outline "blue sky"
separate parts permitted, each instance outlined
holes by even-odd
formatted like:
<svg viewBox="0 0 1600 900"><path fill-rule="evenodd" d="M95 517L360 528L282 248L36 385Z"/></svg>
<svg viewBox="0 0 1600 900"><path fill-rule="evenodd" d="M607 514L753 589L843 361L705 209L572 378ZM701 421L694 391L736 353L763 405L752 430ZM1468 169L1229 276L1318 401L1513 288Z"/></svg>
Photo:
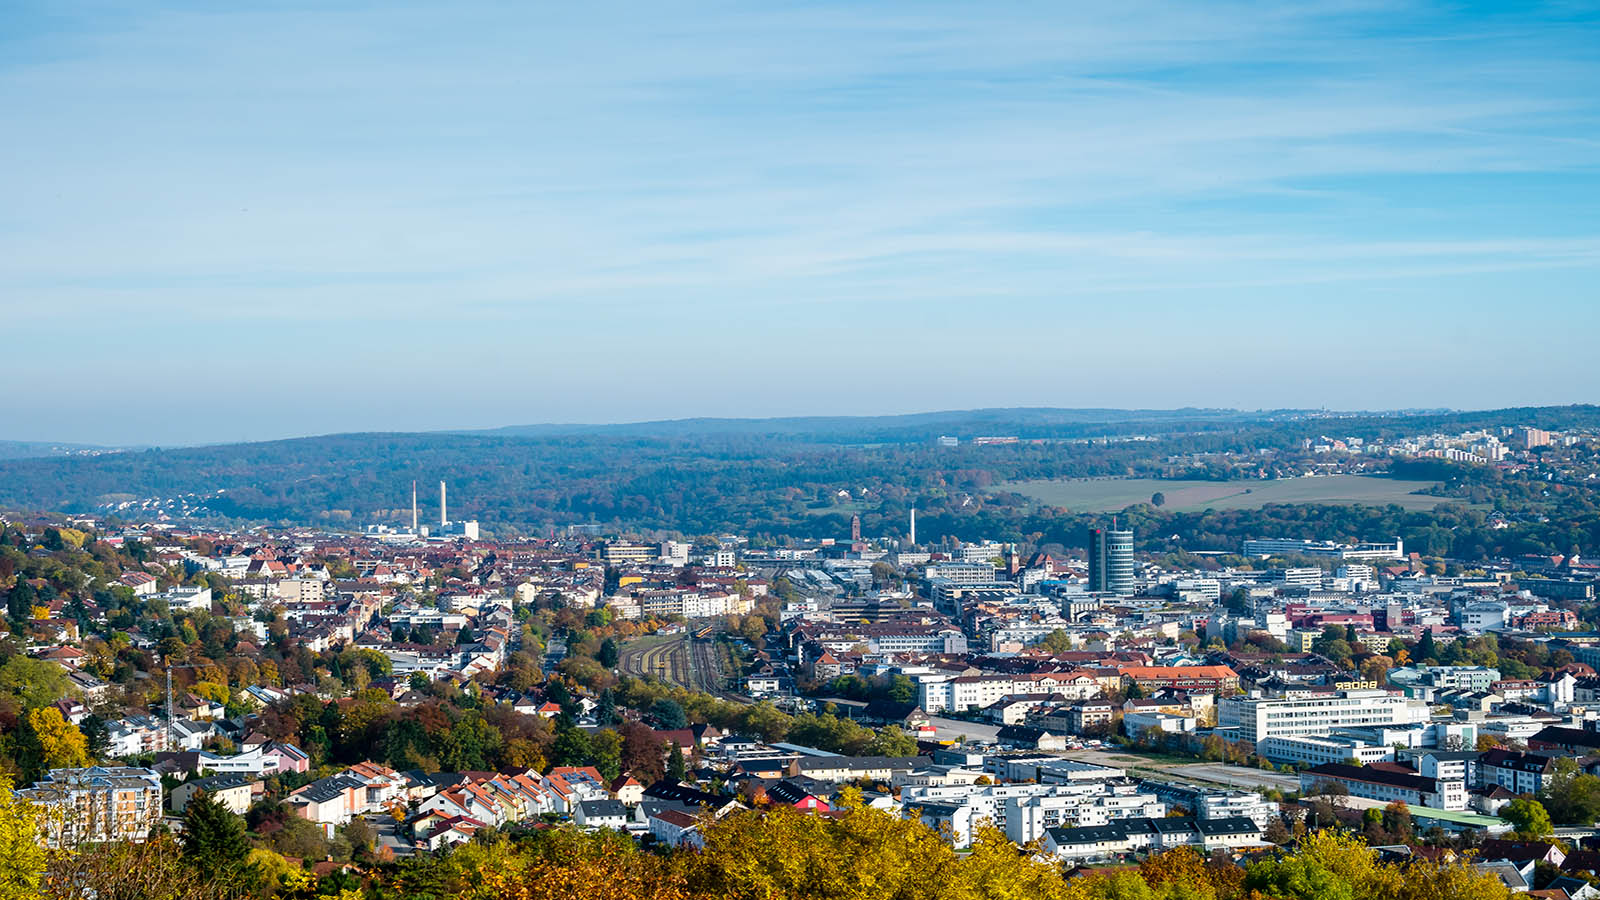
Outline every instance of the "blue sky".
<svg viewBox="0 0 1600 900"><path fill-rule="evenodd" d="M0 328L12 377L0 403L0 438L178 444L368 429L399 430L716 415L850 414L993 406L1479 407L1600 400L1600 371L1590 361L1600 302L1600 14L1589 4L1229 3L435 3L109 4L11 0L0 36Z"/></svg>

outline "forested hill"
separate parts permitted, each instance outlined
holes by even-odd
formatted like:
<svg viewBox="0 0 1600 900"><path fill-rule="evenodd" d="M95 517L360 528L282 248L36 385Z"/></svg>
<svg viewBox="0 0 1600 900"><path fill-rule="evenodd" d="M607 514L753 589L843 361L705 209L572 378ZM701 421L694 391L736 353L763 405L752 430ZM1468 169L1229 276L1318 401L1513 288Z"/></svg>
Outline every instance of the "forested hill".
<svg viewBox="0 0 1600 900"><path fill-rule="evenodd" d="M591 429L548 426L548 433L362 433L268 442L67 457L0 460L0 509L122 512L128 519L146 519L154 508L239 521L342 526L408 521L412 481L420 483L426 519L436 514L437 480L448 480L452 519L475 518L503 534L577 523L700 534L731 530L752 534L836 536L847 531L849 514L860 514L868 534L897 534L911 504L927 514L925 538L1024 535L1050 529L1038 523L1052 514L1003 489L1008 480L1125 475L1224 478L1230 475L1175 469L1169 460L1178 455L1270 447L1291 450L1324 434L1372 437L1507 424L1560 428L1600 427L1600 409L1586 406L1457 413L1328 417L1290 412L995 410L865 419L704 420ZM1022 443L974 446L972 436L1017 434ZM936 446L939 433L962 438L958 447ZM1083 439L1138 435L1138 440Z"/></svg>
<svg viewBox="0 0 1600 900"><path fill-rule="evenodd" d="M532 437L579 435L636 437L782 436L820 443L855 443L914 442L949 435L966 439L987 435L1008 435L1026 439L1084 437L1135 433L1213 430L1245 423L1308 418L1316 413L1302 410L1248 411L1221 409L1132 410L1110 409L994 408L879 416L825 416L762 418L693 418L604 425L548 424L512 426L471 433Z"/></svg>

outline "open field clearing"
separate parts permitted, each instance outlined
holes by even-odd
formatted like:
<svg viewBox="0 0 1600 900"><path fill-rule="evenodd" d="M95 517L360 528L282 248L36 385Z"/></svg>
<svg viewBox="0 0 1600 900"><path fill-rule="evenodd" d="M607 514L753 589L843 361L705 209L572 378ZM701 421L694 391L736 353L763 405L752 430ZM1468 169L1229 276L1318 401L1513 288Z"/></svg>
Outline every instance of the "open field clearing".
<svg viewBox="0 0 1600 900"><path fill-rule="evenodd" d="M1075 512L1115 512L1131 505L1148 502L1155 492L1166 495L1165 509L1184 512L1231 509L1256 508L1270 504L1400 505L1407 509L1430 509L1451 499L1411 493L1434 486L1434 482L1356 475L1336 475L1287 479L1224 482L1144 479L1088 479L1019 481L1002 486L1045 504L1064 507Z"/></svg>

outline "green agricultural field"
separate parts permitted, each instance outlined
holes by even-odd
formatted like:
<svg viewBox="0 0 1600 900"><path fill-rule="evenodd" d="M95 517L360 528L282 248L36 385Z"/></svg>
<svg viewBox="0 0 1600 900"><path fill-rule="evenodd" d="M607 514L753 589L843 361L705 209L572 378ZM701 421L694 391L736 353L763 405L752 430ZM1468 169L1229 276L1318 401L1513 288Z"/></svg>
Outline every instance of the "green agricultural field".
<svg viewBox="0 0 1600 900"><path fill-rule="evenodd" d="M1144 479L1091 479L1018 481L1004 487L1048 505L1060 506L1076 512L1114 512L1139 503L1147 503L1156 491L1165 494L1167 510L1186 512L1219 509L1257 508L1268 504L1332 504L1380 506L1396 504L1408 509L1431 509L1440 503L1457 501L1412 493L1433 486L1435 482L1393 479L1378 476L1336 475L1287 479L1222 482Z"/></svg>

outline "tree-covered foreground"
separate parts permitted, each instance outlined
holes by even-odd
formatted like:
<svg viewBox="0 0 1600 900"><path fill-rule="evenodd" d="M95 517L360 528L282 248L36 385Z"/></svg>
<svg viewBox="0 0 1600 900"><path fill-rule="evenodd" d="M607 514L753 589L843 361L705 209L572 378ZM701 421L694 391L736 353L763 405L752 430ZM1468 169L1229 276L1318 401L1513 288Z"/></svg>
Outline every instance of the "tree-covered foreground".
<svg viewBox="0 0 1600 900"><path fill-rule="evenodd" d="M958 854L934 829L861 804L848 795L841 811L820 817L783 807L736 812L701 824L702 848L642 848L617 831L585 833L566 825L511 834L485 831L471 843L436 855L329 871L318 877L269 853L251 850L234 822L209 808L181 839L163 833L142 844L100 845L48 852L34 840L34 810L0 798L0 900L69 900L334 897L343 900L600 900L607 897L646 900L782 900L804 898L851 900L1243 900L1258 898L1326 900L1508 900L1509 892L1494 876L1474 869L1466 859L1416 860L1404 865L1384 862L1359 838L1316 831L1252 859L1205 858L1187 847L1154 855L1137 864L1073 874L1029 848L1018 848L991 828L967 852Z"/></svg>

